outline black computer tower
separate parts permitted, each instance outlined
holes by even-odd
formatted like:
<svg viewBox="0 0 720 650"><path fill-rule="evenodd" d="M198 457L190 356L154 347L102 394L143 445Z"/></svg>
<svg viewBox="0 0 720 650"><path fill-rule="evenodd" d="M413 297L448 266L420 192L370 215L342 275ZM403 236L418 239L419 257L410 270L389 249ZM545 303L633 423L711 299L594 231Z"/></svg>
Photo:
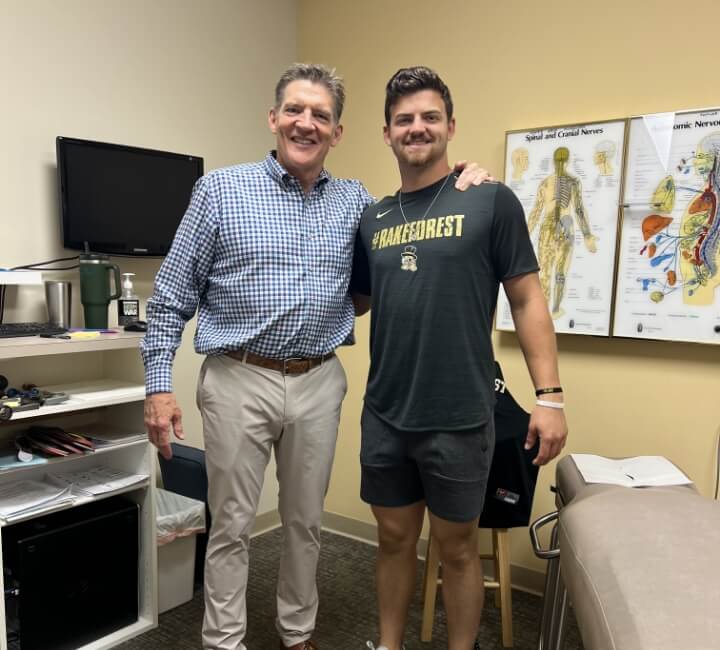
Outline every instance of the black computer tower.
<svg viewBox="0 0 720 650"><path fill-rule="evenodd" d="M3 552L7 587L9 582L18 588L15 604L6 603L8 613L15 613L18 620L8 621L19 637L11 645L22 650L72 650L137 621L138 617L138 603L139 505L122 497L113 497L6 527L3 533Z"/></svg>

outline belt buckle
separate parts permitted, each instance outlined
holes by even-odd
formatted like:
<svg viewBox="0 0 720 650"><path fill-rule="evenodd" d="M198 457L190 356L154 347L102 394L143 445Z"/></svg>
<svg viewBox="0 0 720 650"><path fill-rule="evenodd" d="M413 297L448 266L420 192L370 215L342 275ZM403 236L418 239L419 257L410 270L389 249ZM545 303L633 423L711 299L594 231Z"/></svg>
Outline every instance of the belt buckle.
<svg viewBox="0 0 720 650"><path fill-rule="evenodd" d="M303 372L297 373L289 373L287 364L290 362L299 361L305 361L305 358L295 357L282 360L282 375L297 374L303 374ZM307 370L303 371L307 373Z"/></svg>

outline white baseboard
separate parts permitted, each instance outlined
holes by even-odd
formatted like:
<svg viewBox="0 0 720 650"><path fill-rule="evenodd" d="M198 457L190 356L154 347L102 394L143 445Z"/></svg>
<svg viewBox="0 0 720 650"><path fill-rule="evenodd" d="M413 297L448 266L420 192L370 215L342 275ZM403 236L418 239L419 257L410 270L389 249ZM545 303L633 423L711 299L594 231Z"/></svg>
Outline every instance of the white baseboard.
<svg viewBox="0 0 720 650"><path fill-rule="evenodd" d="M333 533L354 539L361 542L377 546L378 542L376 525L346 517L340 514L325 511L323 514L323 529Z"/></svg>
<svg viewBox="0 0 720 650"><path fill-rule="evenodd" d="M353 519L336 513L327 512L323 513L323 529L331 533L341 535L369 545L377 546L377 528L375 524ZM540 596L544 592L545 573L540 571L517 565L511 564L511 581L513 588ZM281 523L279 514L277 510L271 510L256 517L251 538L279 527ZM422 537L418 542L418 557L424 560L428 541ZM484 567L487 579L494 579L494 568L490 562L485 562Z"/></svg>
<svg viewBox="0 0 720 650"><path fill-rule="evenodd" d="M273 529L278 528L281 524L279 512L276 508L275 510L271 510L256 516L250 537L254 537L261 534L269 531Z"/></svg>
<svg viewBox="0 0 720 650"><path fill-rule="evenodd" d="M343 516L336 513L327 512L323 513L323 529L333 533L345 536L377 547L377 529L375 525ZM525 567L511 564L511 581L513 588L540 596L544 592L545 573ZM427 547L427 539L421 538L418 542L418 557L424 560ZM490 562L486 562L483 566L486 571L486 578L494 580L494 568Z"/></svg>

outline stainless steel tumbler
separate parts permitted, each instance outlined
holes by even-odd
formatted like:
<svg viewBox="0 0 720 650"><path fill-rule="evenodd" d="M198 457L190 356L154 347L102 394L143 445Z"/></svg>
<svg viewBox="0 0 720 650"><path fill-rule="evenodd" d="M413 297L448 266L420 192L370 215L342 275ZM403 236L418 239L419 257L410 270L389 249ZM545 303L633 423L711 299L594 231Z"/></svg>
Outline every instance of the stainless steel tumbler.
<svg viewBox="0 0 720 650"><path fill-rule="evenodd" d="M45 281L45 291L48 320L50 324L65 328L70 328L71 314L72 283L68 281Z"/></svg>

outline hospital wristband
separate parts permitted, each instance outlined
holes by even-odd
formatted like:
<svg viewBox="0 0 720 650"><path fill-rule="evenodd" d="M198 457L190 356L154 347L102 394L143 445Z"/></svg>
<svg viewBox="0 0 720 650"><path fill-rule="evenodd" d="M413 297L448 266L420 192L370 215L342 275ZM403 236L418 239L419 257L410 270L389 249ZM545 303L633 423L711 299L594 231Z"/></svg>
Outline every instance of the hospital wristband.
<svg viewBox="0 0 720 650"><path fill-rule="evenodd" d="M536 401L536 405L550 408L559 410L564 409L564 402L554 402L546 400L538 399Z"/></svg>

